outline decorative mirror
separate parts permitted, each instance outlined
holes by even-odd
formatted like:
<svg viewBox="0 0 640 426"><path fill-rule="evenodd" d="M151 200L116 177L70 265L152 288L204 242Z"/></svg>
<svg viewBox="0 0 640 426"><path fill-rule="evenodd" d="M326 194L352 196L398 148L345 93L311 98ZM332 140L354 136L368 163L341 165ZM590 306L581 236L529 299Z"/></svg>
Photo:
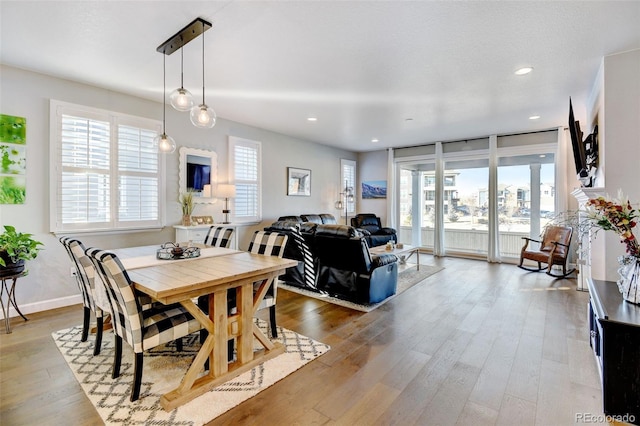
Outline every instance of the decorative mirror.
<svg viewBox="0 0 640 426"><path fill-rule="evenodd" d="M191 190L194 194L193 198L195 203L213 203L217 200L214 196L214 192L217 184L217 156L216 152L192 148L181 147L179 151L180 162L179 167L179 189L181 193Z"/></svg>

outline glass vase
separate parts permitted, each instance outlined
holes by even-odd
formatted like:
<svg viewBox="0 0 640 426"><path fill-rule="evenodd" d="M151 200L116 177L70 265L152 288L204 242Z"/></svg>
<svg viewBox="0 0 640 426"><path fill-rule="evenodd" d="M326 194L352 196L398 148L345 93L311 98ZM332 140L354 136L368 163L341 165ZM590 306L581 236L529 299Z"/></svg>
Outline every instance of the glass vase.
<svg viewBox="0 0 640 426"><path fill-rule="evenodd" d="M618 287L623 297L623 299L631 303L640 304L640 258L629 255L626 255L618 257L618 262L620 266L617 271L621 278L617 281Z"/></svg>

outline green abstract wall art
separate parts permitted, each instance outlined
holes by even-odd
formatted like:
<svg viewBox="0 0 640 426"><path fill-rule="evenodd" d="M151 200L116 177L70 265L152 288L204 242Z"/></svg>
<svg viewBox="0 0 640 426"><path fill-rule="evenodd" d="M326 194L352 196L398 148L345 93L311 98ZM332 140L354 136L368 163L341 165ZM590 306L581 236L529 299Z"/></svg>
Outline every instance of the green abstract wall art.
<svg viewBox="0 0 640 426"><path fill-rule="evenodd" d="M24 204L26 196L26 118L0 114L0 204Z"/></svg>

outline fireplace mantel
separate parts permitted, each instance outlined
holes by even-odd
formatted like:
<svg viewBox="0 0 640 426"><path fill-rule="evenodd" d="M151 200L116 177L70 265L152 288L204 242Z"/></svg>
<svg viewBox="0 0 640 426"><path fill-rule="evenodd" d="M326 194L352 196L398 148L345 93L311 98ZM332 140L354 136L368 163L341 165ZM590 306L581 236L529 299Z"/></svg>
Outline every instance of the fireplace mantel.
<svg viewBox="0 0 640 426"><path fill-rule="evenodd" d="M571 192L571 194L578 202L581 209L583 208L586 203L589 199L598 197L599 196L606 196L606 189L603 187L596 187L592 188L580 187Z"/></svg>
<svg viewBox="0 0 640 426"><path fill-rule="evenodd" d="M599 270L601 267L593 261L595 253L600 253L603 249L602 245L594 246L592 236L590 231L583 235L573 233L578 239L578 251L577 253L578 259L576 263L579 270L577 282L577 289L583 291L588 291L588 280L592 278L593 270ZM588 188L582 187L574 190L570 193L578 201L578 220L581 222L586 220L585 211L586 202L590 199L605 195L607 190L603 187ZM604 256L595 256L601 259Z"/></svg>

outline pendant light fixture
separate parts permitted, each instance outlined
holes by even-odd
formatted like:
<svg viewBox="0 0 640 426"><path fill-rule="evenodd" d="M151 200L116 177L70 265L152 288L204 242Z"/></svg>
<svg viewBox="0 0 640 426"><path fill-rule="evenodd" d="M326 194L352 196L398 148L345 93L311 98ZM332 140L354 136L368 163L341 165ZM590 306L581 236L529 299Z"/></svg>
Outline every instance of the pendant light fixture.
<svg viewBox="0 0 640 426"><path fill-rule="evenodd" d="M170 101L172 106L179 111L190 111L191 122L196 126L202 128L211 128L215 125L216 119L216 115L214 111L205 104L204 63L204 32L212 27L211 23L201 18L196 18L183 28L157 47L156 51L166 56L171 55L179 49L181 50L181 87L172 92ZM201 35L203 36L202 45L202 69L203 95L202 104L198 106L193 106L194 102L193 97L190 92L183 87L184 83L183 78L183 46ZM175 142L163 132L163 137L165 137L167 152L173 152L175 149ZM173 149L168 148L173 144Z"/></svg>
<svg viewBox="0 0 640 426"><path fill-rule="evenodd" d="M204 43L204 21L202 24L202 79L203 84L202 93L202 104L191 107L190 118L193 125L200 128L213 128L216 122L216 115L213 109L207 106L205 102L205 75L204 54L205 50Z"/></svg>
<svg viewBox="0 0 640 426"><path fill-rule="evenodd" d="M157 135L153 140L154 146L156 146L159 152L171 154L176 151L176 144L174 139L166 134L166 55L163 55L163 131L161 135Z"/></svg>
<svg viewBox="0 0 640 426"><path fill-rule="evenodd" d="M181 56L181 84L180 88L176 89L171 93L170 98L170 102L173 108L179 111L184 112L189 111L193 107L194 103L193 95L189 91L184 88L183 69L183 49L184 45L183 38L181 35L180 40L181 48L180 46Z"/></svg>

